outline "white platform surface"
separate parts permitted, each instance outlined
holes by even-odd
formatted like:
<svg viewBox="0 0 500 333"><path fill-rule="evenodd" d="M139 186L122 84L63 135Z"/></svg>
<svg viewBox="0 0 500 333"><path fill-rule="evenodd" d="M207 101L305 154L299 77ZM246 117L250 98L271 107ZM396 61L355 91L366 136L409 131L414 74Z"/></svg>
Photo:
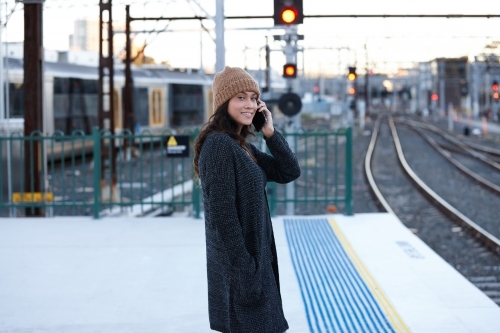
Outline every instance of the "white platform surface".
<svg viewBox="0 0 500 333"><path fill-rule="evenodd" d="M87 218L53 218L49 219L0 219L0 333L115 333L154 333L158 332L189 333L211 332L208 324L204 221L187 218L130 218L94 220ZM353 217L333 215L346 236L413 332L500 332L500 309L389 214L360 214ZM299 288L292 264L284 231L283 218L273 219L280 266L280 278L285 314L290 326L289 333L304 333L309 331ZM424 258L412 259L395 242L408 242Z"/></svg>
<svg viewBox="0 0 500 333"><path fill-rule="evenodd" d="M411 232L393 215L386 213L360 214L353 217L341 216L334 217L345 235L365 265L377 281L412 332L417 333L457 333L461 332L478 333L491 333L500 332L500 308L484 294L447 263ZM405 243L402 248L398 243Z"/></svg>
<svg viewBox="0 0 500 333"><path fill-rule="evenodd" d="M195 333L211 332L208 320L204 221L187 218L109 218L96 221L88 218L54 218L50 219L0 219L0 333L129 333ZM283 225L280 219L275 227L275 233L280 263L281 285L286 316L292 329L288 332L308 332L307 323L298 285L288 251Z"/></svg>

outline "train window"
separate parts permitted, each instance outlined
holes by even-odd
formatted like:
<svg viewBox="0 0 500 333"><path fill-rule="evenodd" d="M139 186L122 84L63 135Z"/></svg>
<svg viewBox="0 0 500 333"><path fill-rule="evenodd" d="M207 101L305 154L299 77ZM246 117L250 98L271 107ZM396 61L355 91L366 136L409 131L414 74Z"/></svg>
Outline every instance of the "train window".
<svg viewBox="0 0 500 333"><path fill-rule="evenodd" d="M54 78L54 123L55 129L63 132L69 134L76 130L82 130L89 135L93 126L98 126L98 101L97 90L98 84L97 80L87 80L72 78Z"/></svg>
<svg viewBox="0 0 500 333"><path fill-rule="evenodd" d="M133 103L134 107L134 114L135 122L141 126L149 126L149 103L148 88L134 88L134 99Z"/></svg>
<svg viewBox="0 0 500 333"><path fill-rule="evenodd" d="M157 88L152 90L151 94L150 113L150 126L160 126L164 125L164 110L163 93L162 89Z"/></svg>
<svg viewBox="0 0 500 333"><path fill-rule="evenodd" d="M202 125L205 113L204 100L202 90L203 90L201 85L190 85L172 84L172 97L173 95L170 117L170 124L173 126L185 126Z"/></svg>
<svg viewBox="0 0 500 333"><path fill-rule="evenodd" d="M24 93L23 84L13 83L9 83L8 86L9 90L8 92L9 102L8 100L9 105L8 109L10 118L22 118L24 115ZM7 88L7 84L3 87ZM4 95L7 96L7 94Z"/></svg>

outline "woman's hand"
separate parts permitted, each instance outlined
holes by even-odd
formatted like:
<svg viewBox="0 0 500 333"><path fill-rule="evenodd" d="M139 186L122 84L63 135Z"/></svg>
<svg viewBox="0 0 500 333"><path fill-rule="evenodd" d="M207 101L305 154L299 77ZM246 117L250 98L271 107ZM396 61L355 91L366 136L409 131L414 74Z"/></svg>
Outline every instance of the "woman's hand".
<svg viewBox="0 0 500 333"><path fill-rule="evenodd" d="M268 109L264 101L259 100L258 103L257 112L264 112L264 114L267 120L261 130L262 134L267 138L271 137L274 133L274 129L272 115L270 111Z"/></svg>

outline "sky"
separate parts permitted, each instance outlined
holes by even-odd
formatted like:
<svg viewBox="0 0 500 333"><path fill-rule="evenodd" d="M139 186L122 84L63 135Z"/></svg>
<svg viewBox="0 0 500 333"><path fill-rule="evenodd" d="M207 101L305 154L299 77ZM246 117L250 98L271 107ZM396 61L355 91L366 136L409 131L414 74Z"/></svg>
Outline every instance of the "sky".
<svg viewBox="0 0 500 333"><path fill-rule="evenodd" d="M298 65L310 76L345 73L348 66L371 69L375 72L395 72L399 68L408 68L421 61L429 61L438 57L470 57L482 53L500 52L496 49L485 49L486 45L500 40L500 18L455 19L437 18L370 18L306 19L297 31L306 37L299 43L305 50L299 54ZM154 36L142 34L135 36L135 42L139 44L154 39L146 49L146 53L158 62L167 61L174 67L187 67L198 68L201 64L209 73L214 70L215 63L214 22L207 20L203 24L211 33L203 32L198 21L176 21L169 24L168 32ZM454 1L400 0L360 1L304 0L304 14L500 14L499 0ZM226 64L256 69L264 67L264 54L262 50L267 37L273 50L271 57L271 66L278 71L286 61L279 42L273 42L273 35L284 34L283 29L274 29L272 19L249 19L245 20L225 20ZM75 19L98 19L98 0L46 0L44 14L44 46L48 49L67 50ZM113 19L123 21L125 16L124 3L131 2L132 16L191 16L195 13L203 15L192 0L148 0L114 0ZM256 15L273 15L273 0L225 0L225 16ZM16 10L8 20L7 27L2 33L2 41L23 41L23 16L22 5L17 5ZM163 29L167 23L161 22L134 22L131 30ZM215 0L197 0L203 9L211 15L215 15ZM15 0L3 0L2 17L6 17L5 2L11 10Z"/></svg>

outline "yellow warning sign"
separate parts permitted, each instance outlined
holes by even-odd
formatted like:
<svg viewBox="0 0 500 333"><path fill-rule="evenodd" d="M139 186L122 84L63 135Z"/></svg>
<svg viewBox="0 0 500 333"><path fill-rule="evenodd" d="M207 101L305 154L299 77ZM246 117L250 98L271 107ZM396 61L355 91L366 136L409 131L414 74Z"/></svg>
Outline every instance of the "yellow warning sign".
<svg viewBox="0 0 500 333"><path fill-rule="evenodd" d="M189 135L172 135L168 137L167 144L167 157L189 157Z"/></svg>
<svg viewBox="0 0 500 333"><path fill-rule="evenodd" d="M34 193L28 192L30 193L19 193L17 192L12 194L12 202L16 203L25 202L31 203L44 202L52 202L53 200L53 193L49 192L45 193L36 192Z"/></svg>
<svg viewBox="0 0 500 333"><path fill-rule="evenodd" d="M170 137L167 143L167 146L171 147L172 146L178 146L178 143L175 137L174 136L170 136Z"/></svg>

